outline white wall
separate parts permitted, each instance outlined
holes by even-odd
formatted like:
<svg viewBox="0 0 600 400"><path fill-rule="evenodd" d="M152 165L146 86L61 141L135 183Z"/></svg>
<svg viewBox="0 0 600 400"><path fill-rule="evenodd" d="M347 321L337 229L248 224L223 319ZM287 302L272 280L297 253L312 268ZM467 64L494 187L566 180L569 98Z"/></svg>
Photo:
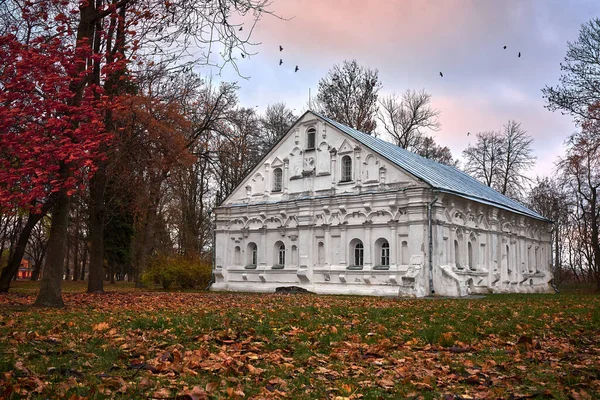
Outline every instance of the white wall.
<svg viewBox="0 0 600 400"><path fill-rule="evenodd" d="M438 295L462 296L471 293L548 291L550 248L549 224L451 195L435 194L423 183L313 115L307 113L215 212L217 216L216 243L215 290L274 291L276 287L295 285L320 293L423 296L430 294L429 281L427 205L436 195L440 197L434 208L433 241L433 265L434 289ZM345 155L352 158L352 181L341 182L341 160ZM362 268L354 268L353 245L359 239L364 247ZM381 241L387 241L390 247L390 265L381 269ZM282 191L273 192L275 168L281 168L283 173ZM307 130L316 129L316 149L307 149ZM282 269L278 264L278 246L285 245L285 263ZM251 266L251 243L257 246L257 264ZM458 242L458 259L455 255L454 240ZM469 263L469 241L472 255Z"/></svg>

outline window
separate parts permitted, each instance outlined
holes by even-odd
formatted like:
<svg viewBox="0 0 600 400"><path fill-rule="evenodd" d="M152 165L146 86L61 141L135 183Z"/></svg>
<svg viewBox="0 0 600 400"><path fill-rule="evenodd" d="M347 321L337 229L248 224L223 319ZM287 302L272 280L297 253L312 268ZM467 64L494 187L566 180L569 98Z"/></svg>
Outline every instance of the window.
<svg viewBox="0 0 600 400"><path fill-rule="evenodd" d="M247 247L247 258L248 256L246 268L248 269L252 269L256 268L257 264L257 245L254 243L249 243Z"/></svg>
<svg viewBox="0 0 600 400"><path fill-rule="evenodd" d="M381 260L380 265L385 266L389 266L390 264L390 247L388 242L387 241L381 244Z"/></svg>
<svg viewBox="0 0 600 400"><path fill-rule="evenodd" d="M282 189L282 170L281 168L277 168L273 170L274 177L273 188L273 192L280 192Z"/></svg>
<svg viewBox="0 0 600 400"><path fill-rule="evenodd" d="M358 242L354 247L354 266L363 266L364 254L364 248L362 242Z"/></svg>
<svg viewBox="0 0 600 400"><path fill-rule="evenodd" d="M468 243L468 264L470 269L472 270L476 269L475 268L473 261L473 250L472 245L470 240Z"/></svg>
<svg viewBox="0 0 600 400"><path fill-rule="evenodd" d="M309 149L313 149L315 148L316 136L316 129L311 127L311 128L308 129L307 134L307 144L306 148Z"/></svg>
<svg viewBox="0 0 600 400"><path fill-rule="evenodd" d="M341 171L341 182L350 182L352 179L352 160L350 156L346 155L347 156L343 156L341 166L342 170Z"/></svg>
<svg viewBox="0 0 600 400"><path fill-rule="evenodd" d="M282 244L279 246L278 253L278 265L285 265L285 246L286 245Z"/></svg>

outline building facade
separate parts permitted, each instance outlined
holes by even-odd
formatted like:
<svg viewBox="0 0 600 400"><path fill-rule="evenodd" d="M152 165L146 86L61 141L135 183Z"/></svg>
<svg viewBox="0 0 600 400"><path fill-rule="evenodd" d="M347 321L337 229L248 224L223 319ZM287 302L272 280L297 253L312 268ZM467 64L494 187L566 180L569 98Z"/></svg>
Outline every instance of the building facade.
<svg viewBox="0 0 600 400"><path fill-rule="evenodd" d="M305 113L231 194L216 210L214 283L210 289L253 292L271 292L282 286L298 286L317 293L423 297L429 295L462 296L472 293L508 292L549 292L551 278L551 222L454 168L426 159L309 111Z"/></svg>

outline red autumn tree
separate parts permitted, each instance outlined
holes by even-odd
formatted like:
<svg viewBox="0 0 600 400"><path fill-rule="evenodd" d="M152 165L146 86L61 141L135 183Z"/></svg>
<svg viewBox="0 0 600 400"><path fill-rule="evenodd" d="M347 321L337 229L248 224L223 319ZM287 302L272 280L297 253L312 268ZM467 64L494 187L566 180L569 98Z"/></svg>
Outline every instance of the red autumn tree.
<svg viewBox="0 0 600 400"><path fill-rule="evenodd" d="M50 211L52 218L42 281L36 305L59 307L63 305L61 290L66 232L71 195L86 181L82 178L93 175L100 159L104 157L107 137L105 133L106 118L112 98L102 94L99 66L105 56L95 50L98 45L93 34L96 25L88 10L95 3L87 1L74 3L67 0L25 1L15 0L13 4L24 24L8 27L3 36L4 52L0 62L4 85L6 123L17 137L11 141L12 135L5 135L9 146L2 155L4 175L1 180L4 192L13 194L9 200L20 202L36 211Z"/></svg>
<svg viewBox="0 0 600 400"><path fill-rule="evenodd" d="M0 37L0 132L0 211L28 210L29 214L27 222L20 234L17 244L0 276L0 291L8 291L10 282L16 273L32 230L39 220L51 209L54 217L61 214L56 212L56 207L76 191L82 189L82 185L94 172L96 163L102 156L99 148L109 137L104 131L103 114L105 99L98 85L81 85L90 78L91 70L86 65L77 62L90 46L75 47L69 44L70 31L65 14L58 14L45 26L54 28L28 33L26 42L11 32ZM49 14L43 6L26 13L22 17L39 23L49 19ZM59 306L61 302L60 291L53 290ZM54 252L56 259L63 256ZM81 91L72 89L81 86Z"/></svg>
<svg viewBox="0 0 600 400"><path fill-rule="evenodd" d="M38 211L51 199L53 193L65 190L69 195L80 188L82 183L94 170L95 163L100 156L98 148L105 139L102 111L102 98L99 87L88 86L83 94L84 100L73 105L74 94L69 88L75 80L85 79L86 70L81 74L73 71L75 52L56 38L49 40L38 38L27 44L20 43L14 35L0 37L0 58L3 62L0 71L0 84L3 89L0 93L0 167L0 205L6 210L16 207ZM61 174L61 167L70 172Z"/></svg>

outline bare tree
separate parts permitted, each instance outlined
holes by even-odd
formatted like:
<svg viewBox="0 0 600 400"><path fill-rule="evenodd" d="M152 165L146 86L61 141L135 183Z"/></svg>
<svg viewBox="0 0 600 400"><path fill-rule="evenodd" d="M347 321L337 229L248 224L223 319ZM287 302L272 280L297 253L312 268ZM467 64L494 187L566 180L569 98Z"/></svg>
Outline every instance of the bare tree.
<svg viewBox="0 0 600 400"><path fill-rule="evenodd" d="M266 153L279 139L285 135L297 118L294 114L293 111L286 107L285 103L281 102L266 106L265 115L261 118L261 123L263 135L261 139L261 153Z"/></svg>
<svg viewBox="0 0 600 400"><path fill-rule="evenodd" d="M560 84L555 87L546 86L542 91L548 103L546 107L552 110L559 110L572 114L579 123L591 118L600 118L599 116L589 114L588 106L600 101L600 18L594 18L581 26L578 39L574 42L568 42L568 48L564 63L559 64L563 73L560 78Z"/></svg>
<svg viewBox="0 0 600 400"><path fill-rule="evenodd" d="M582 131L571 136L569 140L566 157L559 164L563 178L562 184L571 192L571 206L572 218L575 222L576 237L580 254L579 262L583 271L587 271L592 281L596 282L596 289L600 292L600 200L599 196L600 184L600 117L600 107L591 107L589 112L595 116L584 123Z"/></svg>
<svg viewBox="0 0 600 400"><path fill-rule="evenodd" d="M315 110L323 115L362 132L369 134L374 134L376 126L376 117L378 110L378 92L381 87L378 75L378 70L373 70L359 65L355 60L350 61L344 61L342 65L336 64L329 71L327 75L319 81L315 106Z"/></svg>
<svg viewBox="0 0 600 400"><path fill-rule="evenodd" d="M466 161L465 170L488 186L492 187L501 193L514 198L523 198L525 189L525 184L529 179L525 174L535 163L536 159L533 155L531 145L533 140L517 122L509 121L500 132L493 131L476 133L477 142L474 146L470 145L463 152Z"/></svg>
<svg viewBox="0 0 600 400"><path fill-rule="evenodd" d="M528 195L527 203L528 207L554 222L552 233L553 245L552 243L553 251L554 279L556 283L560 283L565 279L566 275L563 267L563 257L565 254L565 243L569 233L569 207L568 200L569 196L564 186L557 177L549 177L541 178L537 177L535 181L534 185Z"/></svg>
<svg viewBox="0 0 600 400"><path fill-rule="evenodd" d="M400 147L414 152L422 142L426 131L438 131L440 127L439 116L439 111L430 107L431 95L423 89L419 92L409 89L404 92L401 98L394 94L383 98L380 102L380 108L377 117L382 122L385 132L392 137L396 144Z"/></svg>
<svg viewBox="0 0 600 400"><path fill-rule="evenodd" d="M525 190L525 183L530 180L524 173L535 164L536 158L532 153L531 145L534 139L526 133L521 124L511 120L504 127L502 139L504 147L502 154L502 161L500 165L500 169L499 180L495 188L503 194L516 198L522 197Z"/></svg>
<svg viewBox="0 0 600 400"><path fill-rule="evenodd" d="M230 120L225 129L225 134L221 135L217 139L215 145L217 152L215 167L219 188L217 203L229 195L242 180L249 171L259 160L261 156L259 147L260 123L259 119L253 108L245 108L241 107L230 113Z"/></svg>
<svg viewBox="0 0 600 400"><path fill-rule="evenodd" d="M503 157L504 145L502 138L498 132L490 131L486 132L480 132L476 134L476 141L475 145L470 145L462 152L465 159L465 170L486 185L491 187L501 172L501 166Z"/></svg>
<svg viewBox="0 0 600 400"><path fill-rule="evenodd" d="M454 167L458 167L458 160L453 157L451 151L447 146L441 146L435 143L433 137L423 135L415 145L413 151L417 154L425 158L433 160L440 163Z"/></svg>

